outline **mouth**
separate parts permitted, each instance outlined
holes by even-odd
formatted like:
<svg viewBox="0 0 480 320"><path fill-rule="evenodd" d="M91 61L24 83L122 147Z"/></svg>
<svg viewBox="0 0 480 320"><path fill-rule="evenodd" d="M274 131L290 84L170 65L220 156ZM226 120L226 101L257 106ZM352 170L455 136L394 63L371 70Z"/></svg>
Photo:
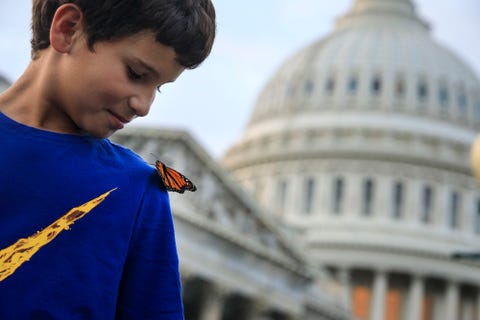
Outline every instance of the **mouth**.
<svg viewBox="0 0 480 320"><path fill-rule="evenodd" d="M118 114L110 110L108 110L108 112L110 115L113 121L114 127L118 129L122 129L124 126L125 125L131 121L131 119L129 119Z"/></svg>

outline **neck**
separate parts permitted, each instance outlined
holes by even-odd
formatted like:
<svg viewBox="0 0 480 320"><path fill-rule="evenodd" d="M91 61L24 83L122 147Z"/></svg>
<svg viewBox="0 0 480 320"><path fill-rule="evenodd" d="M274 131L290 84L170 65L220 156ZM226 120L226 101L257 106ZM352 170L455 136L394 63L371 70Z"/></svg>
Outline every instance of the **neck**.
<svg viewBox="0 0 480 320"><path fill-rule="evenodd" d="M50 65L40 60L49 58L45 55L40 55L37 59L32 60L22 75L5 92L0 95L0 112L20 123L33 127L46 130L67 133L72 133L72 124L67 121L65 127L58 128L58 122L53 123L52 119L65 119L66 117L55 104L55 79L51 70L46 66Z"/></svg>

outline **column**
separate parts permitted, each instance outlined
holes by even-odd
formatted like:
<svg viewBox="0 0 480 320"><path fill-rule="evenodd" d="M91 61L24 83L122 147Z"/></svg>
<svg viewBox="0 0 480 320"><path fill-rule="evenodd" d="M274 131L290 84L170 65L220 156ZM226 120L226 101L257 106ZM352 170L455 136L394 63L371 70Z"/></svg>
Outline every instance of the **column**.
<svg viewBox="0 0 480 320"><path fill-rule="evenodd" d="M446 301L445 318L446 320L451 319L457 319L458 314L459 292L458 284L454 282L450 281L447 283L446 296Z"/></svg>
<svg viewBox="0 0 480 320"><path fill-rule="evenodd" d="M424 285L423 278L415 274L412 278L409 290L408 299L408 315L407 319L412 320L421 320L422 314L422 309L424 293Z"/></svg>
<svg viewBox="0 0 480 320"><path fill-rule="evenodd" d="M204 304L202 308L201 314L199 316L199 320L218 320L222 319L222 317L224 306L224 301L227 294L227 290L214 285L208 293L205 292Z"/></svg>
<svg viewBox="0 0 480 320"><path fill-rule="evenodd" d="M351 286L350 271L346 268L341 268L338 271L339 273L338 277L342 287L342 299L345 304L346 307L350 310L352 309L351 304Z"/></svg>
<svg viewBox="0 0 480 320"><path fill-rule="evenodd" d="M373 294L371 320L383 320L385 311L385 300L387 288L387 274L383 271L376 271L373 286Z"/></svg>

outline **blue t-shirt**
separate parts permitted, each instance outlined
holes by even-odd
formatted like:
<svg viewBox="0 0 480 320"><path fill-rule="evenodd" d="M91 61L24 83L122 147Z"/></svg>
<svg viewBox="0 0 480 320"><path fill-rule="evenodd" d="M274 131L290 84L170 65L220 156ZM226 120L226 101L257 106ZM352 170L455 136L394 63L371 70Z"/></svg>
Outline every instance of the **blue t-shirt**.
<svg viewBox="0 0 480 320"><path fill-rule="evenodd" d="M158 183L155 170L134 153L105 139L48 132L20 124L0 113L0 319L103 319L183 319L178 263L173 224L168 195Z"/></svg>

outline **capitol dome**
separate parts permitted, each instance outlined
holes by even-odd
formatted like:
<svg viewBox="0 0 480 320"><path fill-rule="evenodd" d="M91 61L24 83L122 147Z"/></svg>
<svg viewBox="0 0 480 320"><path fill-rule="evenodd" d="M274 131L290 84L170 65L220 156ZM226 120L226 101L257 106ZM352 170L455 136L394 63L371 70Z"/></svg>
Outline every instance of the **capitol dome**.
<svg viewBox="0 0 480 320"><path fill-rule="evenodd" d="M260 123L264 128L266 119L284 119L291 125L291 120L302 121L301 116L309 118L317 115L323 118L326 113L359 111L363 114L374 112L404 114L442 120L471 127L480 122L480 110L475 113L473 106L480 109L479 84L477 77L470 68L449 50L436 43L430 36L428 25L416 16L412 2L405 0L364 0L356 2L351 12L338 20L335 30L331 35L314 43L291 57L279 70L261 93L251 118L248 133L252 133L256 124Z"/></svg>
<svg viewBox="0 0 480 320"><path fill-rule="evenodd" d="M10 86L10 82L0 74L0 93L2 93L4 91Z"/></svg>
<svg viewBox="0 0 480 320"><path fill-rule="evenodd" d="M480 314L480 264L474 261L452 260L453 253L480 251L480 193L470 167L470 148L480 127L480 81L471 68L451 51L432 40L429 25L418 16L411 0L355 0L350 12L338 19L333 33L295 54L283 64L261 92L243 136L225 155L224 163L269 212L297 237L314 263L327 268L344 284L346 301L359 319L382 319L385 314L397 314L387 319L473 319Z"/></svg>

